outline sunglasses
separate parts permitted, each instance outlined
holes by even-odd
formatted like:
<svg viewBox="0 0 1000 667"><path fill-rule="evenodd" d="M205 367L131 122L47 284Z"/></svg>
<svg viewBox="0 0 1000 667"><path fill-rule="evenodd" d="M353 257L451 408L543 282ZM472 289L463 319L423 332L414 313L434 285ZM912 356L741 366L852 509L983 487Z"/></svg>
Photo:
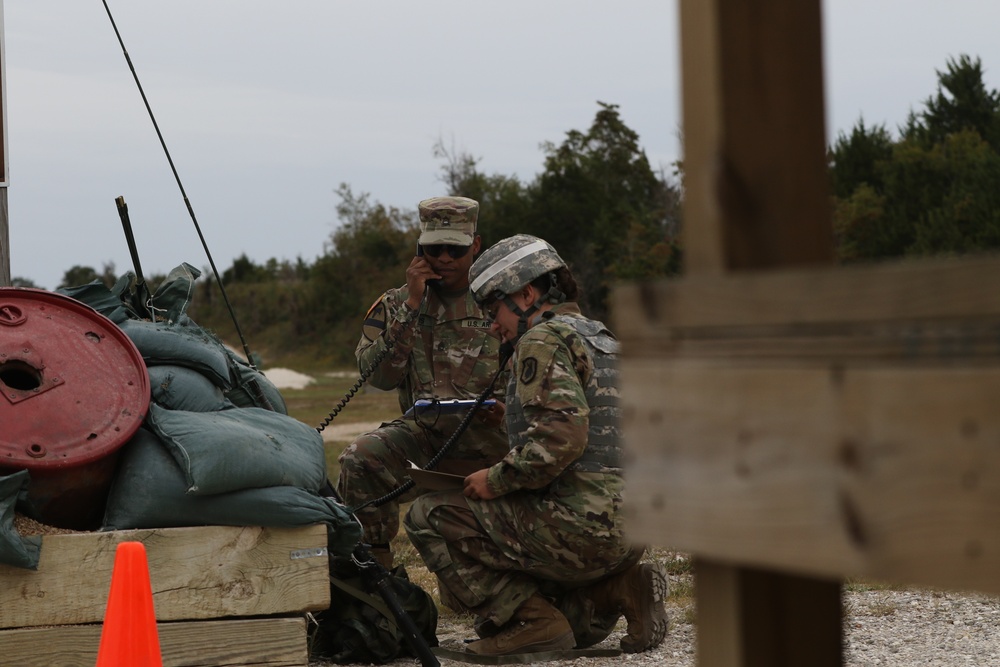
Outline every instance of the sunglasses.
<svg viewBox="0 0 1000 667"><path fill-rule="evenodd" d="M445 250L449 256L454 259L458 259L465 256L471 248L471 245L463 246L448 244L433 244L429 245L422 245L421 247L424 253L429 256L437 259Z"/></svg>

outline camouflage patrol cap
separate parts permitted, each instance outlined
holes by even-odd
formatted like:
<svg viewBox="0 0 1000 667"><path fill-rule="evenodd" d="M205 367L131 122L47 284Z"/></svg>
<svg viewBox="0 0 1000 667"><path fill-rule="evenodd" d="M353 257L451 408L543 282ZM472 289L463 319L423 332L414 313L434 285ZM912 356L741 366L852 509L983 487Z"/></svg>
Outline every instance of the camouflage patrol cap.
<svg viewBox="0 0 1000 667"><path fill-rule="evenodd" d="M532 235L520 234L499 241L481 254L472 265L469 272L470 288L476 301L481 305L492 297L496 298L513 293L542 275L566 266L563 260L549 243Z"/></svg>
<svg viewBox="0 0 1000 667"><path fill-rule="evenodd" d="M422 245L445 244L467 246L472 244L475 238L479 205L477 201L465 197L450 196L426 199L418 203L421 233L417 242Z"/></svg>

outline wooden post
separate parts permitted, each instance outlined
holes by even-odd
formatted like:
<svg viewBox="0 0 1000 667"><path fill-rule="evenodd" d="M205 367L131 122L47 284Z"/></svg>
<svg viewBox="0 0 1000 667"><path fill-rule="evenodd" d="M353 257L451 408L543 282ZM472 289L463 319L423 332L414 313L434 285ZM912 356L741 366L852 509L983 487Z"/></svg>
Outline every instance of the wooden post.
<svg viewBox="0 0 1000 667"><path fill-rule="evenodd" d="M0 286L7 286L11 285L8 209L8 152L7 147L6 78L5 32L3 9L3 0L0 0L0 173L0 218Z"/></svg>
<svg viewBox="0 0 1000 667"><path fill-rule="evenodd" d="M12 284L10 264L9 241L8 213L7 196L7 188L4 186L0 188L0 287L5 286L9 286Z"/></svg>
<svg viewBox="0 0 1000 667"><path fill-rule="evenodd" d="M681 19L686 182L686 274L693 275L831 262L832 236L827 196L820 0L681 0ZM701 664L722 667L751 666L840 665L840 586L837 580L820 581L695 558L697 608L701 619L698 646Z"/></svg>
<svg viewBox="0 0 1000 667"><path fill-rule="evenodd" d="M722 275L738 271L830 263L832 256L832 234L827 198L820 0L680 0L685 153L685 274L692 277ZM699 663L714 667L840 665L840 587L837 579L819 580L710 560L695 553L696 590L699 619ZM685 510L667 505L660 513Z"/></svg>
<svg viewBox="0 0 1000 667"><path fill-rule="evenodd" d="M668 546L695 555L699 664L715 667L841 665L840 581L849 576L1000 594L1000 464L1000 412L995 407L1000 391L1000 261L994 258L911 261L845 268L832 266L825 160L819 0L681 0L685 139L685 274L681 279L617 287L612 298L614 327L621 340L630 533L636 542Z"/></svg>
<svg viewBox="0 0 1000 667"><path fill-rule="evenodd" d="M826 169L820 0L681 0L681 21L685 186L685 271L687 275L830 262L833 256Z"/></svg>

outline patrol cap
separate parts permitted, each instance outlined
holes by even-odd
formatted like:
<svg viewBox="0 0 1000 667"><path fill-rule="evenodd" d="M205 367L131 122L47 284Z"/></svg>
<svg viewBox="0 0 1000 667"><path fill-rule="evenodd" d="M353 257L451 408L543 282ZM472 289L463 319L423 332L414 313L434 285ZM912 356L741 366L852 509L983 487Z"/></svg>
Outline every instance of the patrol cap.
<svg viewBox="0 0 1000 667"><path fill-rule="evenodd" d="M417 242L422 245L445 244L467 246L472 244L475 238L479 205L477 201L466 197L449 196L426 199L418 203L421 232Z"/></svg>

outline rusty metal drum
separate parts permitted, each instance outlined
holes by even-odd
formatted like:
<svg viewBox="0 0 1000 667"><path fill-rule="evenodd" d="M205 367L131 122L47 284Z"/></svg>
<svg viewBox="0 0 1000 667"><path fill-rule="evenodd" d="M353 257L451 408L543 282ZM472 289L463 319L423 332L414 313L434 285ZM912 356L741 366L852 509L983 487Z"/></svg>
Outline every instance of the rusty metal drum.
<svg viewBox="0 0 1000 667"><path fill-rule="evenodd" d="M109 319L75 299L40 289L0 287L0 476L27 469L30 477L26 503L20 505L27 515L45 524L87 531L99 528L120 448L136 433L148 410L150 393L149 378L143 359L131 340Z"/></svg>

